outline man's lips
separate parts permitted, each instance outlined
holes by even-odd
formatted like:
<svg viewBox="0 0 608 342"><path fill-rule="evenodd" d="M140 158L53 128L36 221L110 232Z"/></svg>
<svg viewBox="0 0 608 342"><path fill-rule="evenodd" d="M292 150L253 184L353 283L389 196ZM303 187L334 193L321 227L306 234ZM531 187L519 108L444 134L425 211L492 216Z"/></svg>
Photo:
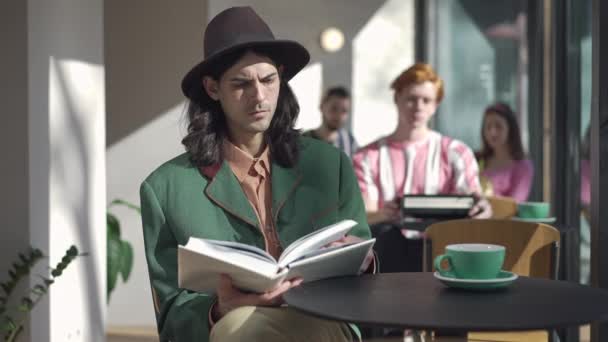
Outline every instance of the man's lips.
<svg viewBox="0 0 608 342"><path fill-rule="evenodd" d="M256 111L253 111L248 114L250 115L254 115L264 113L268 111L266 110L260 110Z"/></svg>

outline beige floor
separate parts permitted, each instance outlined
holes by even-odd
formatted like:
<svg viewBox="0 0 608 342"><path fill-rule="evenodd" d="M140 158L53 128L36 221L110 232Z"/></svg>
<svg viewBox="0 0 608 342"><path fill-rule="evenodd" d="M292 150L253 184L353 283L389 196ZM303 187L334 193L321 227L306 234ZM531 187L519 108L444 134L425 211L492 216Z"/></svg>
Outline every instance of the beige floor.
<svg viewBox="0 0 608 342"><path fill-rule="evenodd" d="M159 340L155 327L108 327L106 334L106 342L158 342Z"/></svg>
<svg viewBox="0 0 608 342"><path fill-rule="evenodd" d="M159 340L156 333L156 329L153 327L109 327L107 333L107 342L158 342ZM580 342L590 342L590 331L589 326L582 326L580 332ZM403 338L399 338L389 338L366 340L366 342L411 342L408 340ZM464 340L460 338L443 338L440 340L435 340L435 342L483 342L479 340Z"/></svg>

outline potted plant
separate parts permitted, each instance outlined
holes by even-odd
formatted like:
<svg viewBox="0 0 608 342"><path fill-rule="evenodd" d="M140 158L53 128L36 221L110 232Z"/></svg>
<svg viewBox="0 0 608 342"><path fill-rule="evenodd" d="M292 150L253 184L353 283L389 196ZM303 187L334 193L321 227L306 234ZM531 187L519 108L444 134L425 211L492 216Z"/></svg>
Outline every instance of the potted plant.
<svg viewBox="0 0 608 342"><path fill-rule="evenodd" d="M119 199L115 199L108 205L107 218L107 300L110 301L110 296L116 285L118 278L121 277L124 283L128 280L133 266L133 250L132 245L127 241L121 239L121 229L120 222L116 216L110 212L110 208L114 206L123 206L132 209L141 214L141 211L139 207L124 200Z"/></svg>
<svg viewBox="0 0 608 342"><path fill-rule="evenodd" d="M34 248L30 248L28 252L18 254L18 260L12 263L12 267L9 271L9 280L0 284L0 332L6 342L11 342L16 341L22 331L31 311L44 296L48 292L49 288L76 257L86 255L86 253L79 254L77 247L72 245L66 252L62 259L55 267L50 269L50 276L36 275L40 278L40 282L31 288L19 299L15 298L15 290L19 281L28 276L35 265L41 260L45 258L41 250Z"/></svg>

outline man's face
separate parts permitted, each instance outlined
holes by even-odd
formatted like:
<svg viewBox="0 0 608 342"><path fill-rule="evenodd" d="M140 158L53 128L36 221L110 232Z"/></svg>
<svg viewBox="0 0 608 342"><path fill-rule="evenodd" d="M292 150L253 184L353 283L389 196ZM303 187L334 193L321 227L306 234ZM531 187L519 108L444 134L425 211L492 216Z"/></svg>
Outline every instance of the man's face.
<svg viewBox="0 0 608 342"><path fill-rule="evenodd" d="M400 92L395 95L395 102L397 106L399 114L399 120L410 127L415 128L427 127L430 119L436 111L438 106L437 99L437 89L433 83L428 81L411 85L402 89Z"/></svg>
<svg viewBox="0 0 608 342"><path fill-rule="evenodd" d="M351 102L349 98L343 97L334 96L330 96L321 104L321 108L323 123L328 129L334 131L339 129L343 127L347 120L350 112Z"/></svg>
<svg viewBox="0 0 608 342"><path fill-rule="evenodd" d="M253 135L265 132L268 128L275 112L280 88L280 80L279 71L270 58L247 52L240 60L223 74L218 82L210 77L205 77L203 81L206 91L212 99L219 101L225 114L230 136Z"/></svg>

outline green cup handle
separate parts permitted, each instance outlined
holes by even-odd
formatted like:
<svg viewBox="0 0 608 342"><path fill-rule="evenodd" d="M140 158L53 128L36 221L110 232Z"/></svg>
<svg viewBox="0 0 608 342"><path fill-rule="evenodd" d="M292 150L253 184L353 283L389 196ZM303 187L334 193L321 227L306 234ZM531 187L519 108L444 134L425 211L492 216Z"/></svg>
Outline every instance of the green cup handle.
<svg viewBox="0 0 608 342"><path fill-rule="evenodd" d="M441 275L453 277L453 266L452 261L450 256L445 254L441 254L443 255L438 255L434 260L434 266L435 268ZM448 263L448 268L446 269L442 269L441 264L444 259L447 259Z"/></svg>

